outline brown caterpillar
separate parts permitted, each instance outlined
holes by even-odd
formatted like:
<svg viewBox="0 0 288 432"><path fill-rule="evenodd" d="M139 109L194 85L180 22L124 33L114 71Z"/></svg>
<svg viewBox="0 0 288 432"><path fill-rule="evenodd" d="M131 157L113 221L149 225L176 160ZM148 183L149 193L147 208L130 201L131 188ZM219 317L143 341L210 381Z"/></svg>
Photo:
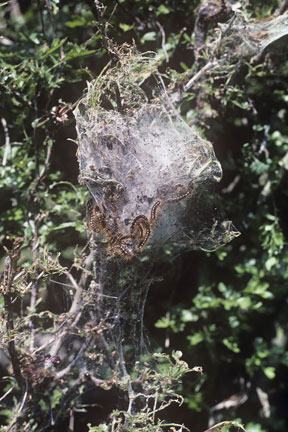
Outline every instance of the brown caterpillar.
<svg viewBox="0 0 288 432"><path fill-rule="evenodd" d="M88 227L90 231L97 233L105 229L105 209L103 208L101 213L101 211L100 207L95 204L93 200L94 199L89 199L86 204L87 210Z"/></svg>
<svg viewBox="0 0 288 432"><path fill-rule="evenodd" d="M151 222L155 221L157 217L157 212L162 203L160 200L157 200L152 207L151 212L151 217L150 215Z"/></svg>
<svg viewBox="0 0 288 432"><path fill-rule="evenodd" d="M148 218L144 215L138 215L133 221L131 227L131 235L132 239L137 241L138 240L139 242L137 246L139 249L143 248L147 242L151 234L151 227ZM139 231L140 235L137 235L137 231Z"/></svg>
<svg viewBox="0 0 288 432"><path fill-rule="evenodd" d="M182 200L191 196L193 191L193 188L188 188L190 189L187 189L177 195L173 197L168 199L167 202L169 203L178 202ZM180 185L177 187L181 186L183 189L187 187Z"/></svg>

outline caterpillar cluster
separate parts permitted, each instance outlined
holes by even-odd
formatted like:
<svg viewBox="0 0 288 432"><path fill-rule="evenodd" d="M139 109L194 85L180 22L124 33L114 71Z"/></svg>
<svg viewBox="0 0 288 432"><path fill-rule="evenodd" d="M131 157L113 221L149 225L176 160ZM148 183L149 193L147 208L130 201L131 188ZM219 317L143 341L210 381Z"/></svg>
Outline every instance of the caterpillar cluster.
<svg viewBox="0 0 288 432"><path fill-rule="evenodd" d="M141 252L146 245L152 233L153 226L158 217L158 212L162 204L162 200L158 200L152 205L150 218L142 214L135 217L130 226L130 234L126 235L122 234L118 226L116 219L113 218L101 201L98 205L90 198L87 203L87 211L88 227L91 232L98 234L102 233L107 241L107 248L110 255L117 253L128 259L132 258Z"/></svg>
<svg viewBox="0 0 288 432"><path fill-rule="evenodd" d="M176 191L164 200L158 198L151 207L149 218L143 214L137 215L133 220L129 228L129 234L123 234L119 228L116 218L112 214L106 207L103 202L97 203L92 199L87 200L87 211L88 227L91 232L98 235L102 234L106 242L108 254L111 256L118 254L127 259L130 259L138 255L146 246L152 234L153 227L158 218L163 203L176 203L190 197L194 188L188 188L182 185L177 185Z"/></svg>

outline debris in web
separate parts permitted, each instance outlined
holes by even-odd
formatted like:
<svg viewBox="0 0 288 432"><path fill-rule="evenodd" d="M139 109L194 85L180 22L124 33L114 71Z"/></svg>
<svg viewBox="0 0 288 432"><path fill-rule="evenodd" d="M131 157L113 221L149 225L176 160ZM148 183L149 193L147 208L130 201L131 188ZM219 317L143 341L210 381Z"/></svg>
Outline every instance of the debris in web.
<svg viewBox="0 0 288 432"><path fill-rule="evenodd" d="M259 57L263 54L266 49L273 50L273 44L277 43L284 37L288 35L288 14L281 15L277 17L270 17L267 19L259 22L250 20L249 22L245 20L242 14L238 13L231 27L231 37L233 33L234 41L234 47L238 45L238 49L236 52L242 56L249 57L255 55Z"/></svg>
<svg viewBox="0 0 288 432"><path fill-rule="evenodd" d="M274 51L277 46L288 36L288 13L277 16L271 16L263 20L259 21L248 19L243 11L237 8L231 8L235 10L233 16L228 22L222 23L218 23L219 28L218 33L218 37L213 36L210 40L208 39L207 44L212 55L218 57L220 61L220 65L231 65L236 62L252 59L253 61L257 61L268 51Z"/></svg>

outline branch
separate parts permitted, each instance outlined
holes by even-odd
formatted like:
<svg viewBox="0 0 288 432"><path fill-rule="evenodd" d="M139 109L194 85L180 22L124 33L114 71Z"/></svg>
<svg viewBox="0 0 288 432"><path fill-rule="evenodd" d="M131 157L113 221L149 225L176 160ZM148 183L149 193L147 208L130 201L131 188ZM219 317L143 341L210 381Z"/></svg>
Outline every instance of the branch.
<svg viewBox="0 0 288 432"><path fill-rule="evenodd" d="M4 299L5 310L6 314L6 325L8 344L8 350L12 365L14 375L19 386L22 387L23 379L21 374L20 363L18 355L15 344L15 334L13 312L13 303L17 294L13 292L13 287L12 287L15 275L15 268L17 260L19 255L22 239L18 238L14 242L12 250L10 252L6 247L7 258L6 256L4 267L4 271L3 284L1 288Z"/></svg>
<svg viewBox="0 0 288 432"><path fill-rule="evenodd" d="M209 61L206 65L195 74L184 87L184 90L185 92L191 89L191 88L198 79L208 70L212 69L219 64L218 63L217 61Z"/></svg>
<svg viewBox="0 0 288 432"><path fill-rule="evenodd" d="M279 6L275 11L274 15L277 16L281 15L285 12L288 7L288 0L283 0Z"/></svg>
<svg viewBox="0 0 288 432"><path fill-rule="evenodd" d="M2 177L6 176L5 175L5 169L7 161L8 155L11 149L10 142L9 131L7 125L7 123L4 117L2 117L1 120L2 125L4 133L5 138L4 151L2 162Z"/></svg>
<svg viewBox="0 0 288 432"><path fill-rule="evenodd" d="M169 61L169 57L165 46L166 40L165 32L161 24L157 21L156 22L157 26L158 26L161 33L162 39L162 49L164 53L166 61L167 64Z"/></svg>
<svg viewBox="0 0 288 432"><path fill-rule="evenodd" d="M82 294L84 289L86 288L87 280L89 276L93 266L93 264L95 257L95 251L91 250L89 254L86 258L85 266L82 273L80 280L78 284L70 273L66 273L67 276L70 280L73 285L76 289L73 302L69 311L69 314L74 314L79 311L80 308L82 304Z"/></svg>
<svg viewBox="0 0 288 432"><path fill-rule="evenodd" d="M93 266L93 264L95 257L95 251L91 251L86 258L85 266L81 275L79 283L77 283L71 274L67 272L66 274L75 288L76 290L73 302L66 316L72 316L77 314L74 320L69 327L69 331L74 328L81 317L82 295L83 291L86 287L87 281ZM63 338L68 332L68 326L61 332L57 331L57 336L54 341L49 342L52 346L49 352L51 356L55 356L59 351L61 347Z"/></svg>

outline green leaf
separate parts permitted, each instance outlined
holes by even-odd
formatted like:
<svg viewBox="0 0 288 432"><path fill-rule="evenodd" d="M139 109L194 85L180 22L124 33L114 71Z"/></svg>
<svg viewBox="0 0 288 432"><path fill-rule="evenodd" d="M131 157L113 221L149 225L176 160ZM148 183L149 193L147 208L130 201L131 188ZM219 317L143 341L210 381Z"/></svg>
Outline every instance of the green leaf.
<svg viewBox="0 0 288 432"><path fill-rule="evenodd" d="M191 310L187 309L183 309L181 312L181 321L185 323L188 322L194 322L198 321L199 317L199 316L192 312Z"/></svg>
<svg viewBox="0 0 288 432"><path fill-rule="evenodd" d="M247 110L249 107L249 102L245 101L242 101L242 102L238 100L234 99L235 100L231 100L232 103L238 107L242 109Z"/></svg>
<svg viewBox="0 0 288 432"><path fill-rule="evenodd" d="M273 257L269 258L265 263L265 266L268 272L269 271L271 270L273 266L275 266L278 261L275 257Z"/></svg>
<svg viewBox="0 0 288 432"><path fill-rule="evenodd" d="M160 318L155 324L155 327L158 328L168 328L170 325L170 320L169 320L165 317Z"/></svg>
<svg viewBox="0 0 288 432"><path fill-rule="evenodd" d="M88 55L95 54L96 50L89 50L84 48L80 46L74 46L69 52L65 54L64 61L68 62L69 61L72 59L74 59L82 57Z"/></svg>
<svg viewBox="0 0 288 432"><path fill-rule="evenodd" d="M152 31L153 32L148 32L141 38L141 42L142 44L149 41L153 41L156 40L156 32Z"/></svg>
<svg viewBox="0 0 288 432"><path fill-rule="evenodd" d="M269 166L265 163L262 162L255 158L251 165L251 171L258 175L262 174L268 171L269 170Z"/></svg>
<svg viewBox="0 0 288 432"><path fill-rule="evenodd" d="M67 38L65 38L59 41L59 39L57 38L53 40L51 48L50 47L42 57L42 59L44 59L46 58L62 46L64 45L67 40Z"/></svg>
<svg viewBox="0 0 288 432"><path fill-rule="evenodd" d="M158 16L162 14L166 15L170 13L170 11L166 6L162 4L163 5L160 5L157 9L156 15Z"/></svg>
<svg viewBox="0 0 288 432"><path fill-rule="evenodd" d="M134 27L134 25L129 25L124 23L120 23L119 26L121 29L122 30L125 32L132 30Z"/></svg>
<svg viewBox="0 0 288 432"><path fill-rule="evenodd" d="M265 374L267 378L271 380L275 378L276 374L275 369L275 367L268 367L264 368L264 374Z"/></svg>
<svg viewBox="0 0 288 432"><path fill-rule="evenodd" d="M250 422L245 425L246 432L267 432L267 430L262 428L262 426L261 425L257 423L258 424Z"/></svg>
<svg viewBox="0 0 288 432"><path fill-rule="evenodd" d="M187 64L183 62L180 62L180 65L183 70L186 71L189 69L189 66L185 65Z"/></svg>
<svg viewBox="0 0 288 432"><path fill-rule="evenodd" d="M250 297L246 296L245 297L241 297L237 299L237 305L243 310L248 310L251 306L251 301Z"/></svg>
<svg viewBox="0 0 288 432"><path fill-rule="evenodd" d="M218 289L221 293L225 293L223 292L227 291L227 289L226 285L222 282L221 281L218 285Z"/></svg>
<svg viewBox="0 0 288 432"><path fill-rule="evenodd" d="M54 389L52 394L51 396L51 400L50 405L51 403L51 408L54 409L59 403L62 397L63 396L61 391L57 389Z"/></svg>
<svg viewBox="0 0 288 432"><path fill-rule="evenodd" d="M239 353L240 351L240 349L238 345L233 339L234 338L230 337L228 338L224 338L222 342L227 348L235 353Z"/></svg>
<svg viewBox="0 0 288 432"><path fill-rule="evenodd" d="M187 338L190 344L191 345L193 346L198 344L204 340L204 335L202 333L198 332L191 336L188 336Z"/></svg>
<svg viewBox="0 0 288 432"><path fill-rule="evenodd" d="M34 44L39 45L41 41L39 37L39 33L33 32L29 34L29 38Z"/></svg>
<svg viewBox="0 0 288 432"><path fill-rule="evenodd" d="M76 18L74 20L68 21L65 22L65 25L70 28L81 27L85 25L86 25L86 21L83 17L80 17Z"/></svg>

